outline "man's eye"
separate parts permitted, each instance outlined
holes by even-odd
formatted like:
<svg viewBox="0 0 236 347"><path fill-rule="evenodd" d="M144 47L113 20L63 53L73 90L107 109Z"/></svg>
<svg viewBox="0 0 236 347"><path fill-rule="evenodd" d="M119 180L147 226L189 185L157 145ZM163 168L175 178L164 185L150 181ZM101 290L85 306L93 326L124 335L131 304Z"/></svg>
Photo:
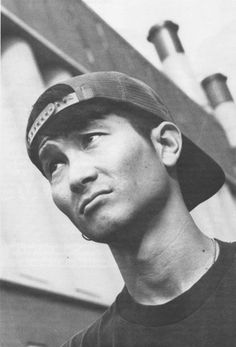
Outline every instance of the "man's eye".
<svg viewBox="0 0 236 347"><path fill-rule="evenodd" d="M86 148L91 146L97 142L100 138L103 135L100 133L95 133L91 134L87 134L83 135L82 142L83 149L84 148Z"/></svg>
<svg viewBox="0 0 236 347"><path fill-rule="evenodd" d="M52 163L50 163L49 167L49 171L51 175L54 171L56 171L58 167L58 165L61 163L56 162Z"/></svg>
<svg viewBox="0 0 236 347"><path fill-rule="evenodd" d="M62 167L63 163L60 161L53 161L49 163L48 164L46 170L46 172L47 176L52 177L53 173L54 174Z"/></svg>

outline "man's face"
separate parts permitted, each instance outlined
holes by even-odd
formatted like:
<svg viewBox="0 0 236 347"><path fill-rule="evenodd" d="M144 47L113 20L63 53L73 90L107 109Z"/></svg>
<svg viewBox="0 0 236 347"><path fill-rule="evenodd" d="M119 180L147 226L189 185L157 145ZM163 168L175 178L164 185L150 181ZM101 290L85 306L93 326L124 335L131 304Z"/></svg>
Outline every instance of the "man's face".
<svg viewBox="0 0 236 347"><path fill-rule="evenodd" d="M95 241L108 243L123 237L122 233L126 233L130 226L132 228L138 220L145 221L150 219L154 210L156 215L164 203L167 192L167 175L158 153L149 141L141 136L132 126L127 119L114 114L110 114L100 119L92 120L81 129L70 132L67 136L52 138L45 138L40 147L39 155L42 166L51 186L52 196L55 203L60 210L67 215L70 219L83 234Z"/></svg>

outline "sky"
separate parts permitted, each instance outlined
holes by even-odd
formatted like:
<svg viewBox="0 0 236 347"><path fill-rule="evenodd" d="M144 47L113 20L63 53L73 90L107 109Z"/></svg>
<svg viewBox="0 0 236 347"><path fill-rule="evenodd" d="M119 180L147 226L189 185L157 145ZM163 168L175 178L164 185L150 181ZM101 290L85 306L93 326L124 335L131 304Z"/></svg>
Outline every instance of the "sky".
<svg viewBox="0 0 236 347"><path fill-rule="evenodd" d="M128 0L84 0L84 2L98 14L112 27L155 66L161 70L161 64L153 45L146 40L147 35L149 30L152 25L157 24L165 20L171 20L179 25L179 36L189 61L198 81L214 73L220 72L228 77L228 85L235 100L236 98L236 0Z"/></svg>

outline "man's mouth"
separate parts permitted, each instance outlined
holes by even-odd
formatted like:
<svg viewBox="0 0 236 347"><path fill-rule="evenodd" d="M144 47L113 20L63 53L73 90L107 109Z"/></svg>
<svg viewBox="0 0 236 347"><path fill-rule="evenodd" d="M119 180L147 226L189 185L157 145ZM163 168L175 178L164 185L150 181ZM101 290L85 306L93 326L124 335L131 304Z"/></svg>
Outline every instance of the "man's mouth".
<svg viewBox="0 0 236 347"><path fill-rule="evenodd" d="M79 210L80 214L85 214L86 210L92 202L96 200L97 198L97 197L109 194L111 193L111 190L101 190L103 191L96 192L92 194L88 197L82 200L81 206L80 206Z"/></svg>

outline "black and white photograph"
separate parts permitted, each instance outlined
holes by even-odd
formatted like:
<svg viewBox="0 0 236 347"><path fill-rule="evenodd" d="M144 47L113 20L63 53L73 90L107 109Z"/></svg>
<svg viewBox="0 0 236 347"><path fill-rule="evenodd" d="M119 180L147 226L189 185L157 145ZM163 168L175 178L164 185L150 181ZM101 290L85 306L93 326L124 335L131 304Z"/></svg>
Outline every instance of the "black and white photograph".
<svg viewBox="0 0 236 347"><path fill-rule="evenodd" d="M236 0L1 0L1 143L0 276L0 347L236 347Z"/></svg>

